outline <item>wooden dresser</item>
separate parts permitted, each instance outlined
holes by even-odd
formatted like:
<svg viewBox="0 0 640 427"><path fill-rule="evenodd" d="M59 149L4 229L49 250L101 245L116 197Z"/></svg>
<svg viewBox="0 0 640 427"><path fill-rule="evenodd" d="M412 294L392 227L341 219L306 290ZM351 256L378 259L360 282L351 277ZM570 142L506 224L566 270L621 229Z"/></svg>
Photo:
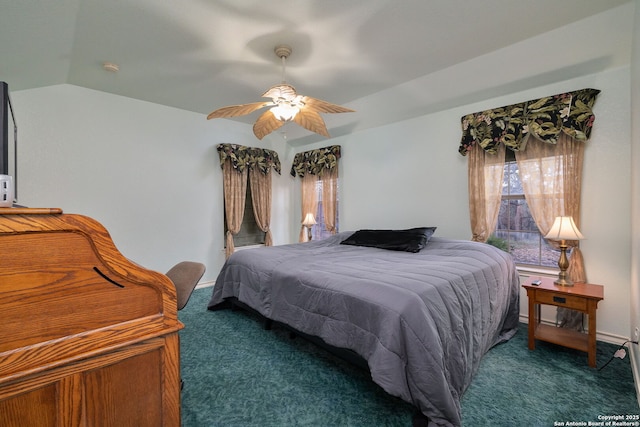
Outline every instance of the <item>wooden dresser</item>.
<svg viewBox="0 0 640 427"><path fill-rule="evenodd" d="M69 426L166 427L180 425L180 385L178 332L183 326L178 320L175 288L166 276L143 268L126 259L115 247L106 229L93 219L79 215L64 214L57 209L0 208L0 427L65 427Z"/></svg>

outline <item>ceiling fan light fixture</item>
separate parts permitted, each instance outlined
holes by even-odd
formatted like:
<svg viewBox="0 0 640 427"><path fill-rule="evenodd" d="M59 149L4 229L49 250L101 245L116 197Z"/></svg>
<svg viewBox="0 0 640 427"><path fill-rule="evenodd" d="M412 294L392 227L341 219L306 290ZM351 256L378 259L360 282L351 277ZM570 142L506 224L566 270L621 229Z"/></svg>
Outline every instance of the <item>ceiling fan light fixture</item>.
<svg viewBox="0 0 640 427"><path fill-rule="evenodd" d="M270 110L277 119L283 121L289 121L293 120L298 112L299 112L299 108L293 106L287 103L282 103L275 106L270 109Z"/></svg>

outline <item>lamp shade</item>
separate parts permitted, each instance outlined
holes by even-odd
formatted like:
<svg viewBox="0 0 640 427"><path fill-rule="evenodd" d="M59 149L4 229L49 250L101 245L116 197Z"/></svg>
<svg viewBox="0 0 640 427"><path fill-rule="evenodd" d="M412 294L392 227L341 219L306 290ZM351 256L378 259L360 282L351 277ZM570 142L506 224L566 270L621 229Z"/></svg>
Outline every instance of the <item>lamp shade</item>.
<svg viewBox="0 0 640 427"><path fill-rule="evenodd" d="M560 216L555 218L555 220L549 232L545 235L545 239L556 240L581 240L585 238L578 229L572 217L570 216Z"/></svg>
<svg viewBox="0 0 640 427"><path fill-rule="evenodd" d="M316 224L315 218L313 214L311 213L307 213L302 223L302 225L306 226L307 227L311 227L311 226Z"/></svg>

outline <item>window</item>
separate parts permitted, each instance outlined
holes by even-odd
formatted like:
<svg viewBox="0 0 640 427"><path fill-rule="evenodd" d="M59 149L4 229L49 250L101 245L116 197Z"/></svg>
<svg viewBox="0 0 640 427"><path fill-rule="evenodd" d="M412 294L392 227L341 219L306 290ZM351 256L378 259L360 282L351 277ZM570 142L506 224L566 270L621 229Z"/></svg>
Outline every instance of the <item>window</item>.
<svg viewBox="0 0 640 427"><path fill-rule="evenodd" d="M241 227L239 232L234 237L234 246L238 247L256 245L260 245L265 243L265 233L258 226L255 219L251 194L250 181L247 184L245 200L245 208ZM224 221L224 232L226 236L228 230L227 225L226 210L225 208ZM225 248L226 246L226 239L225 241Z"/></svg>
<svg viewBox="0 0 640 427"><path fill-rule="evenodd" d="M512 254L516 263L536 266L551 267L557 267L558 253L548 245L538 229L528 207L520 179L518 167L513 150L506 150L506 155L503 178L501 203L495 232L489 239L487 243L494 245Z"/></svg>
<svg viewBox="0 0 640 427"><path fill-rule="evenodd" d="M323 184L322 180L316 181L316 186L318 205L317 211L315 216L316 224L311 227L312 236L312 240L322 240L332 236L331 232L326 229L325 225L322 199L323 191L322 193ZM339 229L339 208L338 210L339 200L339 190L336 195L336 233ZM338 188L339 186L339 179L338 181Z"/></svg>

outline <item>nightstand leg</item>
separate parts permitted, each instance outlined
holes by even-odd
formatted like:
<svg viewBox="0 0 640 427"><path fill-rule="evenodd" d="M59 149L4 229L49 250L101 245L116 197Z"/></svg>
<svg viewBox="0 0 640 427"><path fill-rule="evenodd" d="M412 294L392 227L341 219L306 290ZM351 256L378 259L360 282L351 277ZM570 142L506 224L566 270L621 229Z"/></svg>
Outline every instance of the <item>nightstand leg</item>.
<svg viewBox="0 0 640 427"><path fill-rule="evenodd" d="M594 301L589 301L588 306L588 363L590 367L595 368L596 366L596 307Z"/></svg>
<svg viewBox="0 0 640 427"><path fill-rule="evenodd" d="M528 325L528 347L531 351L535 349L535 329L537 325L538 320L536 314L535 306L536 306L535 302L535 298L528 293L528 302L529 306L528 307L529 314Z"/></svg>

